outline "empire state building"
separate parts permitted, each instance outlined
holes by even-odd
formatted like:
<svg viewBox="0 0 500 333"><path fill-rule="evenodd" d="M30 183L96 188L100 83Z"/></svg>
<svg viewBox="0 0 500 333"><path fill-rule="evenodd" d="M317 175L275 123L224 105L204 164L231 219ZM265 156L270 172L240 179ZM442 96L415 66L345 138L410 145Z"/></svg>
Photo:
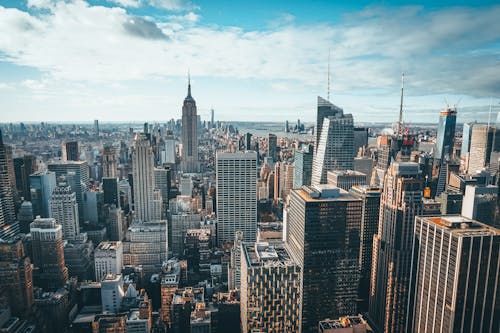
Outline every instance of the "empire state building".
<svg viewBox="0 0 500 333"><path fill-rule="evenodd" d="M184 101L182 109L182 153L181 168L184 173L195 173L199 172L198 153L198 137L197 126L198 124L196 103L191 94L191 89L190 80L188 80L188 93Z"/></svg>

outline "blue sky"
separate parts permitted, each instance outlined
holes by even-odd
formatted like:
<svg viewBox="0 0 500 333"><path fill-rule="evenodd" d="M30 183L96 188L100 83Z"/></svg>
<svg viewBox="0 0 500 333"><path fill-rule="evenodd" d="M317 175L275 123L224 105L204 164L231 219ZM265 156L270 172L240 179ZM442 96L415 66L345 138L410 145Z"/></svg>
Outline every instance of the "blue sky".
<svg viewBox="0 0 500 333"><path fill-rule="evenodd" d="M316 95L326 96L328 52L331 49L331 101L354 115L356 121L394 121L398 114L400 74L406 72L405 120L409 122L437 122L438 111L447 104L459 103L459 120L486 120L491 97L495 110L499 110L500 67L500 6L493 1L433 1L416 3L407 1L264 1L104 0L96 1L0 0L0 121L89 121L93 119L104 121L154 121L180 117L182 101L186 93L186 75L190 69L194 94L202 118L208 119L210 108L214 108L217 120L293 120L314 121Z"/></svg>

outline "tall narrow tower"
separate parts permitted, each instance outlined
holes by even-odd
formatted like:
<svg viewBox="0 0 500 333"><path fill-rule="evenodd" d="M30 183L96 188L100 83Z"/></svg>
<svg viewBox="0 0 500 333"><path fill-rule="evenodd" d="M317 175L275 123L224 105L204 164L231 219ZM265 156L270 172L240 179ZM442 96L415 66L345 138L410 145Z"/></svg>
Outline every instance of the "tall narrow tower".
<svg viewBox="0 0 500 333"><path fill-rule="evenodd" d="M423 181L418 163L409 162L393 162L385 175L384 188L381 198L378 233L373 240L373 256L370 291L369 315L377 329L382 332L405 332L412 265L411 266L412 245L415 216L422 214Z"/></svg>
<svg viewBox="0 0 500 333"><path fill-rule="evenodd" d="M199 172L198 155L198 134L197 127L198 127L196 103L191 94L190 78L188 78L188 93L184 101L182 109L182 155L181 168L184 173L195 173Z"/></svg>

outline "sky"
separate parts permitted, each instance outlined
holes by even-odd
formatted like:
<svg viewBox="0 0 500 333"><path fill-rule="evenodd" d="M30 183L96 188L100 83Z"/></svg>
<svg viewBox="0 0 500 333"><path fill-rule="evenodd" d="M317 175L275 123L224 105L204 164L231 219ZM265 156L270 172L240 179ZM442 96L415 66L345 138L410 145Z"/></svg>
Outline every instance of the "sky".
<svg viewBox="0 0 500 333"><path fill-rule="evenodd" d="M400 104L401 73L405 73L404 119L407 123L437 122L440 108L457 105L459 121L487 121L490 104L495 115L500 109L500 4L495 1L430 1L426 2L384 1L255 0L251 1L201 0L0 0L0 122L35 121L87 122L97 118L101 121L162 121L181 117L182 102L187 93L187 75L191 75L192 91L202 119L208 119L213 107L217 120L254 121L315 121L317 96L330 97L331 101L353 115L356 122L396 122Z"/></svg>

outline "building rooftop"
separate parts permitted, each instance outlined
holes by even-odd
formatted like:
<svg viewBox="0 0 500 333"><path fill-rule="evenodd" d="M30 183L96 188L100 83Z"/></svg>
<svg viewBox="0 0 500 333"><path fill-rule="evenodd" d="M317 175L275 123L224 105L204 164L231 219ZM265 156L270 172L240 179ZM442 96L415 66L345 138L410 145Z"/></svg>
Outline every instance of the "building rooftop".
<svg viewBox="0 0 500 333"><path fill-rule="evenodd" d="M446 215L444 216L423 217L421 218L428 221L437 225L437 226L450 231L450 232L458 237L469 237L490 235L495 236L500 236L500 229L487 225L475 220L459 215Z"/></svg>
<svg viewBox="0 0 500 333"><path fill-rule="evenodd" d="M257 242L253 243L243 243L243 250L245 255L245 259L249 267L281 267L292 266L296 265L286 250L283 244L275 244L272 246L266 242Z"/></svg>
<svg viewBox="0 0 500 333"><path fill-rule="evenodd" d="M334 201L350 201L361 200L356 198L351 195L346 191L335 186L331 184L322 184L320 185L304 186L300 189L292 190L301 196L304 201L309 202Z"/></svg>
<svg viewBox="0 0 500 333"><path fill-rule="evenodd" d="M328 170L327 173L330 174L338 176L365 176L366 178L366 174L358 171L350 170Z"/></svg>
<svg viewBox="0 0 500 333"><path fill-rule="evenodd" d="M101 251L116 251L122 244L122 242L120 241L103 241L97 246L96 251L98 250Z"/></svg>
<svg viewBox="0 0 500 333"><path fill-rule="evenodd" d="M341 317L338 319L326 319L319 322L319 332L326 332L326 330L330 330L350 328L362 328L366 329L359 332L371 332L372 330L371 328L361 315L357 316L351 316Z"/></svg>

